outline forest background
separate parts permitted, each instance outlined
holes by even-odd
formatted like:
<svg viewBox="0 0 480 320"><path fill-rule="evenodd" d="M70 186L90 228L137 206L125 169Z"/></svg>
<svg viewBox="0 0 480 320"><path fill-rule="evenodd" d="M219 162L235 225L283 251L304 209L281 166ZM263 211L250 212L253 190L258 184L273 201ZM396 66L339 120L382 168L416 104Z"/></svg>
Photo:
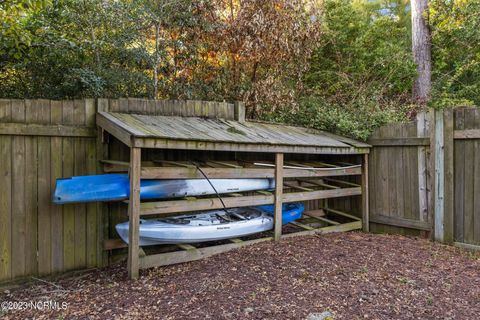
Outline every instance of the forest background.
<svg viewBox="0 0 480 320"><path fill-rule="evenodd" d="M248 117L323 129L365 140L374 128L388 122L408 120L426 105L412 98L412 87L417 74L412 55L412 34L409 1L353 0L137 0L5 0L0 2L0 98L43 98L56 99L94 97L140 97L160 99L197 99L223 101L243 100L246 104ZM430 0L428 10L424 13L431 35L432 67L432 88L428 106L438 108L480 104L480 0Z"/></svg>

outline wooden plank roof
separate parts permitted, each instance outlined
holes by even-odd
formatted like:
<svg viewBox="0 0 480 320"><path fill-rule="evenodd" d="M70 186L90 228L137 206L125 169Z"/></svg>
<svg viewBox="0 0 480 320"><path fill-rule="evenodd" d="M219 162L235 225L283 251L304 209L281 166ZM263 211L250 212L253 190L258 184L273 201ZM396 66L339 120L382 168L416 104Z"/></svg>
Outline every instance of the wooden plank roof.
<svg viewBox="0 0 480 320"><path fill-rule="evenodd" d="M229 120L209 118L168 116L157 116L108 112L100 112L97 116L97 124L129 146L148 148L183 149L266 152L344 154L368 153L370 145L344 137L313 129L260 122L241 122Z"/></svg>

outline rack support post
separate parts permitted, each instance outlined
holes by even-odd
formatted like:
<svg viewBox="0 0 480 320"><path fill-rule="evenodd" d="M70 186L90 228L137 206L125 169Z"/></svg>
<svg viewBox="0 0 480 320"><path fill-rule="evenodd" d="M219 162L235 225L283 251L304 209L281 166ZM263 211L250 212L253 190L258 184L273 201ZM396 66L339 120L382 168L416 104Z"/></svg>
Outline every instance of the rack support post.
<svg viewBox="0 0 480 320"><path fill-rule="evenodd" d="M368 182L369 184L368 177L368 154L364 154L363 156L362 167L362 182L361 180L362 188L362 228L364 232L369 232L369 193Z"/></svg>
<svg viewBox="0 0 480 320"><path fill-rule="evenodd" d="M275 241L280 240L282 233L282 208L283 186L283 175L284 157L284 153L276 153L275 160L275 186L274 209L274 237Z"/></svg>
<svg viewBox="0 0 480 320"><path fill-rule="evenodd" d="M139 230L140 208L140 184L141 162L141 149L132 147L130 150L130 165L129 169L130 183L130 195L128 207L129 221L129 235L128 258L128 274L131 279L137 279L139 275Z"/></svg>

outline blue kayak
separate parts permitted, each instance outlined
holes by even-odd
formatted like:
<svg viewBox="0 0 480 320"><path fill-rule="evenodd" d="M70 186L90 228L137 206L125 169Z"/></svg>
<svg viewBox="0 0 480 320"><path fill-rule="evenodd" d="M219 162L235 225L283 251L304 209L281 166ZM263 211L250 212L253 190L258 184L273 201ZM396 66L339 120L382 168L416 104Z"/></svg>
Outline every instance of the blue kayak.
<svg viewBox="0 0 480 320"><path fill-rule="evenodd" d="M282 205L282 224L284 225L289 223L302 217L302 215L304 211L304 207L303 203L287 203ZM261 205L263 206L259 206L255 207L263 211L272 216L274 215L274 205Z"/></svg>
<svg viewBox="0 0 480 320"><path fill-rule="evenodd" d="M240 192L245 191L270 190L274 188L274 179L209 179L215 188L214 190L210 184L206 179L181 179L159 180L141 179L140 197L142 200L178 198L192 196L213 195L216 191L220 194ZM114 201L125 200L129 198L130 190L129 178L127 174L100 174L102 175L78 176L62 179L57 179L55 191L53 197L53 202L57 204L78 203L100 201Z"/></svg>
<svg viewBox="0 0 480 320"><path fill-rule="evenodd" d="M267 231L272 229L274 225L274 205L265 205L264 206L237 208L222 210L224 209L202 212L198 212L165 218L153 219L140 219L139 232L139 245L144 246L164 244L195 243L241 237L261 232ZM302 203L291 203L282 205L282 224L286 224L302 217L304 206ZM129 228L129 221L115 225L117 232L124 241L128 244Z"/></svg>

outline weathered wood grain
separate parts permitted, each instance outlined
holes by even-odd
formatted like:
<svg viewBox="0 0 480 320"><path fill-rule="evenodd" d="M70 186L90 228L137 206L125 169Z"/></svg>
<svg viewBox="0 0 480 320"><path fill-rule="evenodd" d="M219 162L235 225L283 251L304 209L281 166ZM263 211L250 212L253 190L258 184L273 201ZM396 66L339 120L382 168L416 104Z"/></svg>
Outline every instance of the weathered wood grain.
<svg viewBox="0 0 480 320"><path fill-rule="evenodd" d="M71 270L75 268L75 205L73 204L62 205L63 213L63 256L64 270ZM75 144L74 138L67 137L69 138L63 138L62 145L63 160L62 167L62 173L64 177L74 176L75 164L74 152ZM74 125L74 101L63 101L62 120L65 125Z"/></svg>
<svg viewBox="0 0 480 320"><path fill-rule="evenodd" d="M368 180L369 176L368 170L369 166L368 159L368 155L364 155L362 165L362 180L361 184L362 192L362 227L364 232L369 232L369 195L369 184ZM339 213L339 211L332 211L334 212Z"/></svg>
<svg viewBox="0 0 480 320"><path fill-rule="evenodd" d="M444 111L443 139L444 140L443 151L443 156L444 164L443 168L438 168L443 171L443 178L444 182L443 191L443 241L451 244L454 240L454 211L456 210L454 206L454 139L453 135L454 127L454 116L452 108ZM437 150L436 153L441 154L441 150Z"/></svg>
<svg viewBox="0 0 480 320"><path fill-rule="evenodd" d="M31 136L27 136L25 139L25 194L26 226L27 244L25 249L26 253L26 275L36 275L38 272L38 260L37 256L38 238L38 191L37 177L38 173L38 148L37 137ZM36 117L35 106L32 100L25 100L25 122L31 123L37 121Z"/></svg>
<svg viewBox="0 0 480 320"><path fill-rule="evenodd" d="M51 216L50 212L51 206L51 194L50 190L51 184L51 178L50 167L51 163L50 150L51 152L50 137L38 137L38 175L37 179L38 189L38 249L38 269L39 275L45 275L51 272L52 251L51 234ZM45 124L50 124L50 100L36 100L34 103L34 110L37 114L38 123Z"/></svg>
<svg viewBox="0 0 480 320"><path fill-rule="evenodd" d="M25 171L26 167L25 156L25 137L19 136L15 136L11 138L12 140L11 160L12 162L12 184L11 188L12 192L11 203L11 222L12 230L11 234L12 256L12 278L16 278L24 274L26 270L26 247L27 243L26 224L25 191ZM12 117L12 121L19 122L25 122L25 108L24 101L20 100L13 100L11 104Z"/></svg>
<svg viewBox="0 0 480 320"><path fill-rule="evenodd" d="M475 166L480 163L474 164L475 156L475 145L473 140L468 140L464 142L464 173L464 196L463 200L464 216L464 241L471 244L474 240L474 178ZM476 125L475 120L475 109L469 108L464 110L464 129L474 129Z"/></svg>
<svg viewBox="0 0 480 320"><path fill-rule="evenodd" d="M51 201L56 179L68 176L101 173L102 167L97 161L97 157L128 162L128 148L111 136L105 135L110 143L104 147L101 142L104 134L97 141L96 108L103 112L122 112L138 115L179 115L187 117L204 116L212 120L201 124L201 130L214 139L222 139L224 134L215 131L217 122L235 120L234 104L216 102L182 101L152 101L130 98L126 99L99 99L96 103L94 99L55 101L45 100L0 100L0 167L2 192L0 196L0 242L1 258L0 281L31 275L43 275L88 267L106 265L107 253L103 251L103 240L107 237L116 237L115 224L126 220L126 205L119 203L110 205L96 204L64 205L53 205ZM261 155L204 151L208 146L201 143L194 146L200 151L178 150L148 150L146 160L191 160L192 156L202 159L217 159L207 165L218 174L245 177L245 173L256 176L273 178L275 170L271 168L250 168L245 171L224 161L240 159L263 159ZM308 183L289 182L292 188L303 191L283 194L281 200L287 202L335 197L359 196L362 190L358 185L359 180L323 181L316 179ZM361 167L339 168L332 165L329 171L315 171L292 169L284 169L285 177L317 178L339 176L360 176ZM332 154L351 154L368 152L368 146L347 138L324 133L326 141L336 141L347 146L341 150L337 146L316 151ZM187 168L175 168L159 167L142 171L143 176L154 178L157 174L167 179L179 175L191 176ZM268 193L252 198L231 194L241 205L273 203L274 195ZM303 136L307 139L312 130L306 133L300 129L293 127L290 132L278 132L278 137L292 144L296 143L295 135ZM196 129L192 124L192 120L181 119L181 134L191 135ZM211 199L201 199L194 206L200 208L211 208L221 204L216 202L206 203ZM272 138L277 138L268 134L270 124L256 123L260 134ZM189 203L175 201L162 204L178 206L174 210L190 210ZM139 131L154 134L153 129L144 123L132 121ZM163 130L176 130L168 123L157 123L155 118L147 117L147 124L162 125ZM123 133L123 142L132 143L130 135ZM306 152L303 148L294 147L293 153ZM226 151L231 146L225 145L215 150ZM259 146L257 152L274 151ZM318 190L318 184L331 190ZM161 147L159 143L153 143L150 147ZM182 143L168 147L182 147ZM239 134L233 129L228 134ZM253 151L246 147L244 151ZM231 199L231 205L236 205Z"/></svg>
<svg viewBox="0 0 480 320"><path fill-rule="evenodd" d="M427 153L430 142L425 124L427 116L420 114L417 120L406 123L394 123L378 128L368 140L373 146L369 155L370 164L368 168L370 172L368 183L370 191L369 198L370 216L377 216L392 217L391 222L400 221L404 219L415 221L428 221L428 199L427 180L428 172L426 164ZM419 235L418 231L407 229L402 225L388 224L381 224L372 220L371 228L373 232L387 232L414 235Z"/></svg>
<svg viewBox="0 0 480 320"><path fill-rule="evenodd" d="M211 210L223 208L223 205L218 198L206 198L204 199L172 200L153 202L146 202L141 204L141 215L152 215L191 211ZM346 197L356 195L361 195L361 187L352 187L346 188L326 190L320 190L304 192L283 193L282 198L282 202L294 202L340 197ZM227 208L253 206L268 204L274 204L274 195L270 193L263 195L248 195L240 197L223 197L223 202Z"/></svg>
<svg viewBox="0 0 480 320"><path fill-rule="evenodd" d="M63 254L63 219L62 206L56 205L51 205L51 233L52 253L51 272L56 273L62 272L64 267ZM50 138L51 144L51 150L50 148L51 159L50 170L51 174L50 189L52 194L55 187L56 179L63 177L63 137L54 136ZM51 125L58 125L63 123L63 106L62 101L50 101L50 117Z"/></svg>
<svg viewBox="0 0 480 320"><path fill-rule="evenodd" d="M480 129L458 129L454 131L454 139L480 139Z"/></svg>
<svg viewBox="0 0 480 320"><path fill-rule="evenodd" d="M404 218L393 216L387 216L377 215L375 216L371 216L370 219L373 222L388 225L413 229L429 231L431 230L431 226L428 222L411 219Z"/></svg>
<svg viewBox="0 0 480 320"><path fill-rule="evenodd" d="M455 152L454 159L454 180L455 192L454 196L455 210L454 220L455 226L455 241L460 242L464 242L465 239L464 234L464 223L465 213L464 209L465 169L465 140L454 140L454 147ZM463 130L465 121L464 114L464 108L455 110L454 116L455 130Z"/></svg>
<svg viewBox="0 0 480 320"><path fill-rule="evenodd" d="M283 153L277 153L275 156L275 183L274 206L274 237L275 241L280 240L282 233L282 211L283 189L283 179L284 179L283 175L284 157Z"/></svg>
<svg viewBox="0 0 480 320"><path fill-rule="evenodd" d="M31 124L14 122L12 123L0 123L0 135L7 135L30 136L46 136L57 137L61 136L76 137L95 138L96 134L95 130L91 127L81 126L75 126L75 127L58 124L53 125L47 124Z"/></svg>
<svg viewBox="0 0 480 320"><path fill-rule="evenodd" d="M429 138L423 137L400 137L396 138L373 138L368 140L368 143L373 146L377 146L392 147L399 146L403 147L408 146L429 146L430 142Z"/></svg>
<svg viewBox="0 0 480 320"><path fill-rule="evenodd" d="M97 211L98 205L95 203L87 203L86 208L86 267L94 267L100 264L97 261L99 248L98 247L99 242L97 238L97 229L101 229L103 227L97 217L98 212ZM85 148L85 160L86 166L84 167L85 171L83 174L90 174L97 171L97 151L96 140L92 139L93 140L84 140ZM94 129L95 123L96 106L94 99L85 99L85 125Z"/></svg>
<svg viewBox="0 0 480 320"><path fill-rule="evenodd" d="M75 204L74 229L75 253L74 264L75 268L80 268L86 264L86 204L79 203ZM84 139L78 138L74 138L74 175L83 175L86 171L86 151ZM86 120L85 100L78 100L74 100L73 110L74 122L77 125L84 125Z"/></svg>
<svg viewBox="0 0 480 320"><path fill-rule="evenodd" d="M473 207L474 223L473 232L474 234L472 243L480 244L480 135L479 138L473 142L474 144L474 157L473 161L474 165L473 176L474 176L473 195ZM480 110L475 108L475 124L476 128L480 128Z"/></svg>
<svg viewBox="0 0 480 320"><path fill-rule="evenodd" d="M12 207L11 201L12 189L12 177L11 158L12 138L8 136L0 136L0 221L0 279L5 280L11 279L12 275L12 254L11 231L11 227L12 221L11 217ZM2 99L0 102L0 122L11 121L11 101Z"/></svg>
<svg viewBox="0 0 480 320"><path fill-rule="evenodd" d="M131 279L137 279L139 275L139 231L140 209L140 181L141 159L141 149L135 148L131 148L130 157L130 170L129 174L130 180L130 199L128 208L129 214L129 236L128 259L128 274Z"/></svg>

